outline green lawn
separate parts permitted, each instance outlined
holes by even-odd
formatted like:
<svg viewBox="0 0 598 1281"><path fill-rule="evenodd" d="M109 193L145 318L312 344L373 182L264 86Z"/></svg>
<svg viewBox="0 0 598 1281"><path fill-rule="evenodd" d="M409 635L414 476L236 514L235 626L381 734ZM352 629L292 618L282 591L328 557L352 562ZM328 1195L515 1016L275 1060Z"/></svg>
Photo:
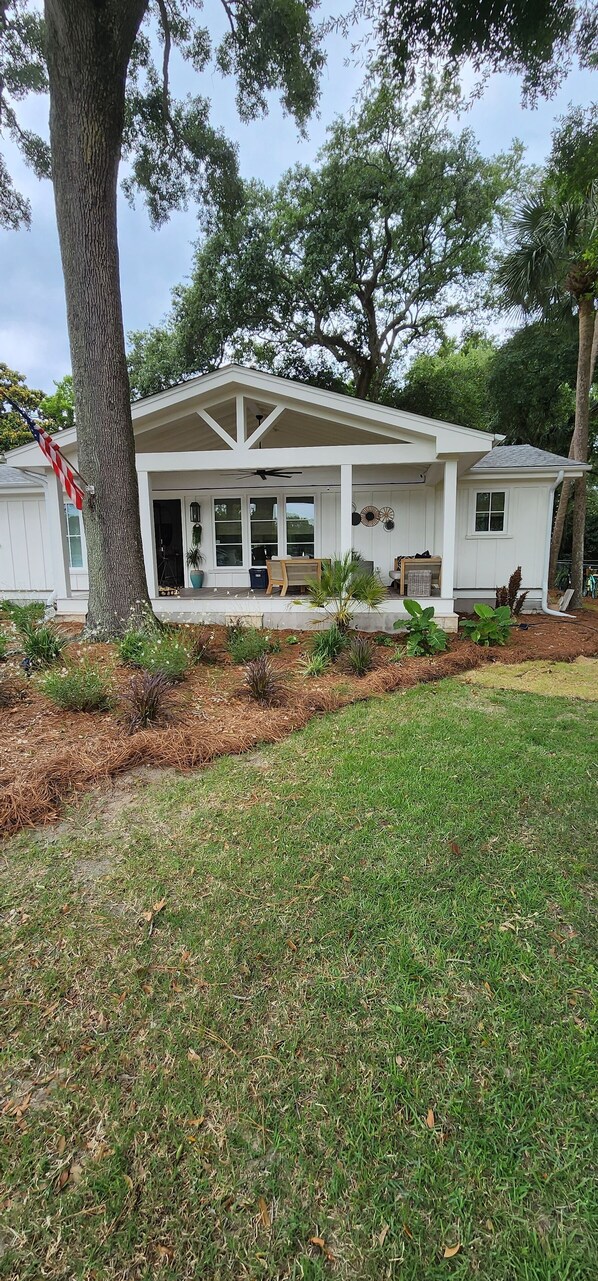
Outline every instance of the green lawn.
<svg viewBox="0 0 598 1281"><path fill-rule="evenodd" d="M59 829L22 835L1 851L5 1086L12 1100L2 1114L3 1208L0 1277L17 1279L232 1281L459 1277L493 1281L577 1281L596 1276L596 1219L592 1204L592 1098L596 1083L591 1037L591 864L598 842L596 795L597 705L446 682L349 708L252 757L222 760L203 773L122 783L122 804L86 797ZM152 922L142 915L165 898Z"/></svg>

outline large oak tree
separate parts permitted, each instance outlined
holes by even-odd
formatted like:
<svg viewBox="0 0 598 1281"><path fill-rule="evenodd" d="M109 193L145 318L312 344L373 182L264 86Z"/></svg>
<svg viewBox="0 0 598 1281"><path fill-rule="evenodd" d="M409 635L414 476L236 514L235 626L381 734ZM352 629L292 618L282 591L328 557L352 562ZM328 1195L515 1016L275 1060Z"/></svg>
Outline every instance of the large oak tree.
<svg viewBox="0 0 598 1281"><path fill-rule="evenodd" d="M279 373L299 375L333 386L338 380L357 396L375 399L387 397L401 359L417 344L441 341L448 327L483 307L490 265L507 199L519 178L520 149L491 159L483 158L470 130L453 131L450 118L460 99L449 82L428 79L419 95L398 94L383 81L347 120L337 118L314 167L293 167L273 191L252 183L246 187L243 207L231 217L221 218L196 253L190 285L176 289L172 316L164 328L133 336L131 360L132 386L141 395L218 364L227 353L237 352Z"/></svg>
<svg viewBox="0 0 598 1281"><path fill-rule="evenodd" d="M38 173L52 176L64 277L78 427L79 468L96 493L84 508L90 579L88 627L106 637L124 629L130 616L149 607L141 544L137 483L120 291L116 205L119 165L124 156L128 162L126 186L129 195L142 191L155 224L191 197L206 208L235 205L239 192L235 150L211 123L209 101L199 94L180 103L172 99L168 70L172 47L200 74L215 69L236 76L238 112L246 120L265 110L268 91L280 91L284 107L302 124L314 107L322 59L312 19L317 0L221 0L229 29L216 46L201 18L201 0L45 0L43 17L32 0L0 0L0 126L21 148ZM50 146L20 126L18 115L19 100L32 91L50 93ZM29 217L27 202L15 191L4 162L0 166L0 215L5 226L14 227ZM161 66L154 66L153 48L161 43Z"/></svg>

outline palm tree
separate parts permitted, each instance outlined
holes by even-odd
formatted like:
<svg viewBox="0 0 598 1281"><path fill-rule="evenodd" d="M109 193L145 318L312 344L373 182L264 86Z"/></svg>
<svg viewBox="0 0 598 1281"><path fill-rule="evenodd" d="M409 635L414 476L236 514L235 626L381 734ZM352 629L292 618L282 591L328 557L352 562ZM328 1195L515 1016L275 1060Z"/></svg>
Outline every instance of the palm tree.
<svg viewBox="0 0 598 1281"><path fill-rule="evenodd" d="M377 609L385 598L386 591L378 575L364 568L360 558L355 552L348 552L343 557L323 563L320 580L309 584L308 589L310 607L323 609L340 630L346 632L349 628L354 611L360 604L372 609Z"/></svg>
<svg viewBox="0 0 598 1281"><path fill-rule="evenodd" d="M587 462L590 412L590 394L597 351L598 329L595 310L598 293L598 182L594 182L583 195L562 199L544 189L524 202L513 220L511 248L499 268L499 280L510 304L522 308L527 314L546 315L550 309L566 302L577 311L579 333L576 390L575 424L569 456L578 461ZM586 509L586 474L574 482L572 569L573 605L580 606L583 596L583 564ZM551 545L551 574L555 572L571 483L564 481Z"/></svg>

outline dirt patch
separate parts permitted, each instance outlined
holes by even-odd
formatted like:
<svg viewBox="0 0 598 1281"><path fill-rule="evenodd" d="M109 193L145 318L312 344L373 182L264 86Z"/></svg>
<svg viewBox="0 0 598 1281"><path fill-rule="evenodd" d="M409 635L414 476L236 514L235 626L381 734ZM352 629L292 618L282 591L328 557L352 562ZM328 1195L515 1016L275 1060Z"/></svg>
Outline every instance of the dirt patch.
<svg viewBox="0 0 598 1281"><path fill-rule="evenodd" d="M597 613L583 610L575 622L532 616L525 630L516 630L507 649L485 651L461 636L451 637L448 652L435 657L392 661L393 650L376 647L374 669L361 680L344 673L340 684L338 668L316 681L302 675L299 662L309 646L310 634L303 635L300 645L286 646L284 633L280 634L281 651L271 659L289 677L290 687L283 706L266 709L248 699L242 691L242 669L232 664L226 650L224 629L214 629L214 663L200 663L173 695L174 717L170 726L126 736L114 714L61 713L30 681L22 699L12 708L0 710L0 831L4 834L57 819L65 798L126 773L153 770L190 770L206 764L220 755L254 751L253 762L260 770L268 767L258 748L303 727L316 714L329 712L358 701L495 664L518 664L531 659L567 664L580 656L598 656ZM118 663L113 646L84 644L76 638L69 647L69 657L84 653L110 670L116 692L130 680L130 672ZM126 784L124 791L115 790L112 802L119 814L128 801Z"/></svg>
<svg viewBox="0 0 598 1281"><path fill-rule="evenodd" d="M570 663L535 661L513 664L500 663L468 673L462 679L469 684L479 687L522 691L546 696L574 698L590 701L598 701L598 659L583 656Z"/></svg>

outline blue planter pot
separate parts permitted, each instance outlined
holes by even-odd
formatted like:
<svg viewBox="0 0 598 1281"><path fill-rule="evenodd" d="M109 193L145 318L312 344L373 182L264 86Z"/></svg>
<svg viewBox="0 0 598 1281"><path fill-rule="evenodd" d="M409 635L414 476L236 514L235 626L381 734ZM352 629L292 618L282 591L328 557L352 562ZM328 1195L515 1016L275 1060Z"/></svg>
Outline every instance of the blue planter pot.
<svg viewBox="0 0 598 1281"><path fill-rule="evenodd" d="M197 570L190 570L190 576L191 584L194 589L199 589L203 586L204 576L204 572Z"/></svg>

